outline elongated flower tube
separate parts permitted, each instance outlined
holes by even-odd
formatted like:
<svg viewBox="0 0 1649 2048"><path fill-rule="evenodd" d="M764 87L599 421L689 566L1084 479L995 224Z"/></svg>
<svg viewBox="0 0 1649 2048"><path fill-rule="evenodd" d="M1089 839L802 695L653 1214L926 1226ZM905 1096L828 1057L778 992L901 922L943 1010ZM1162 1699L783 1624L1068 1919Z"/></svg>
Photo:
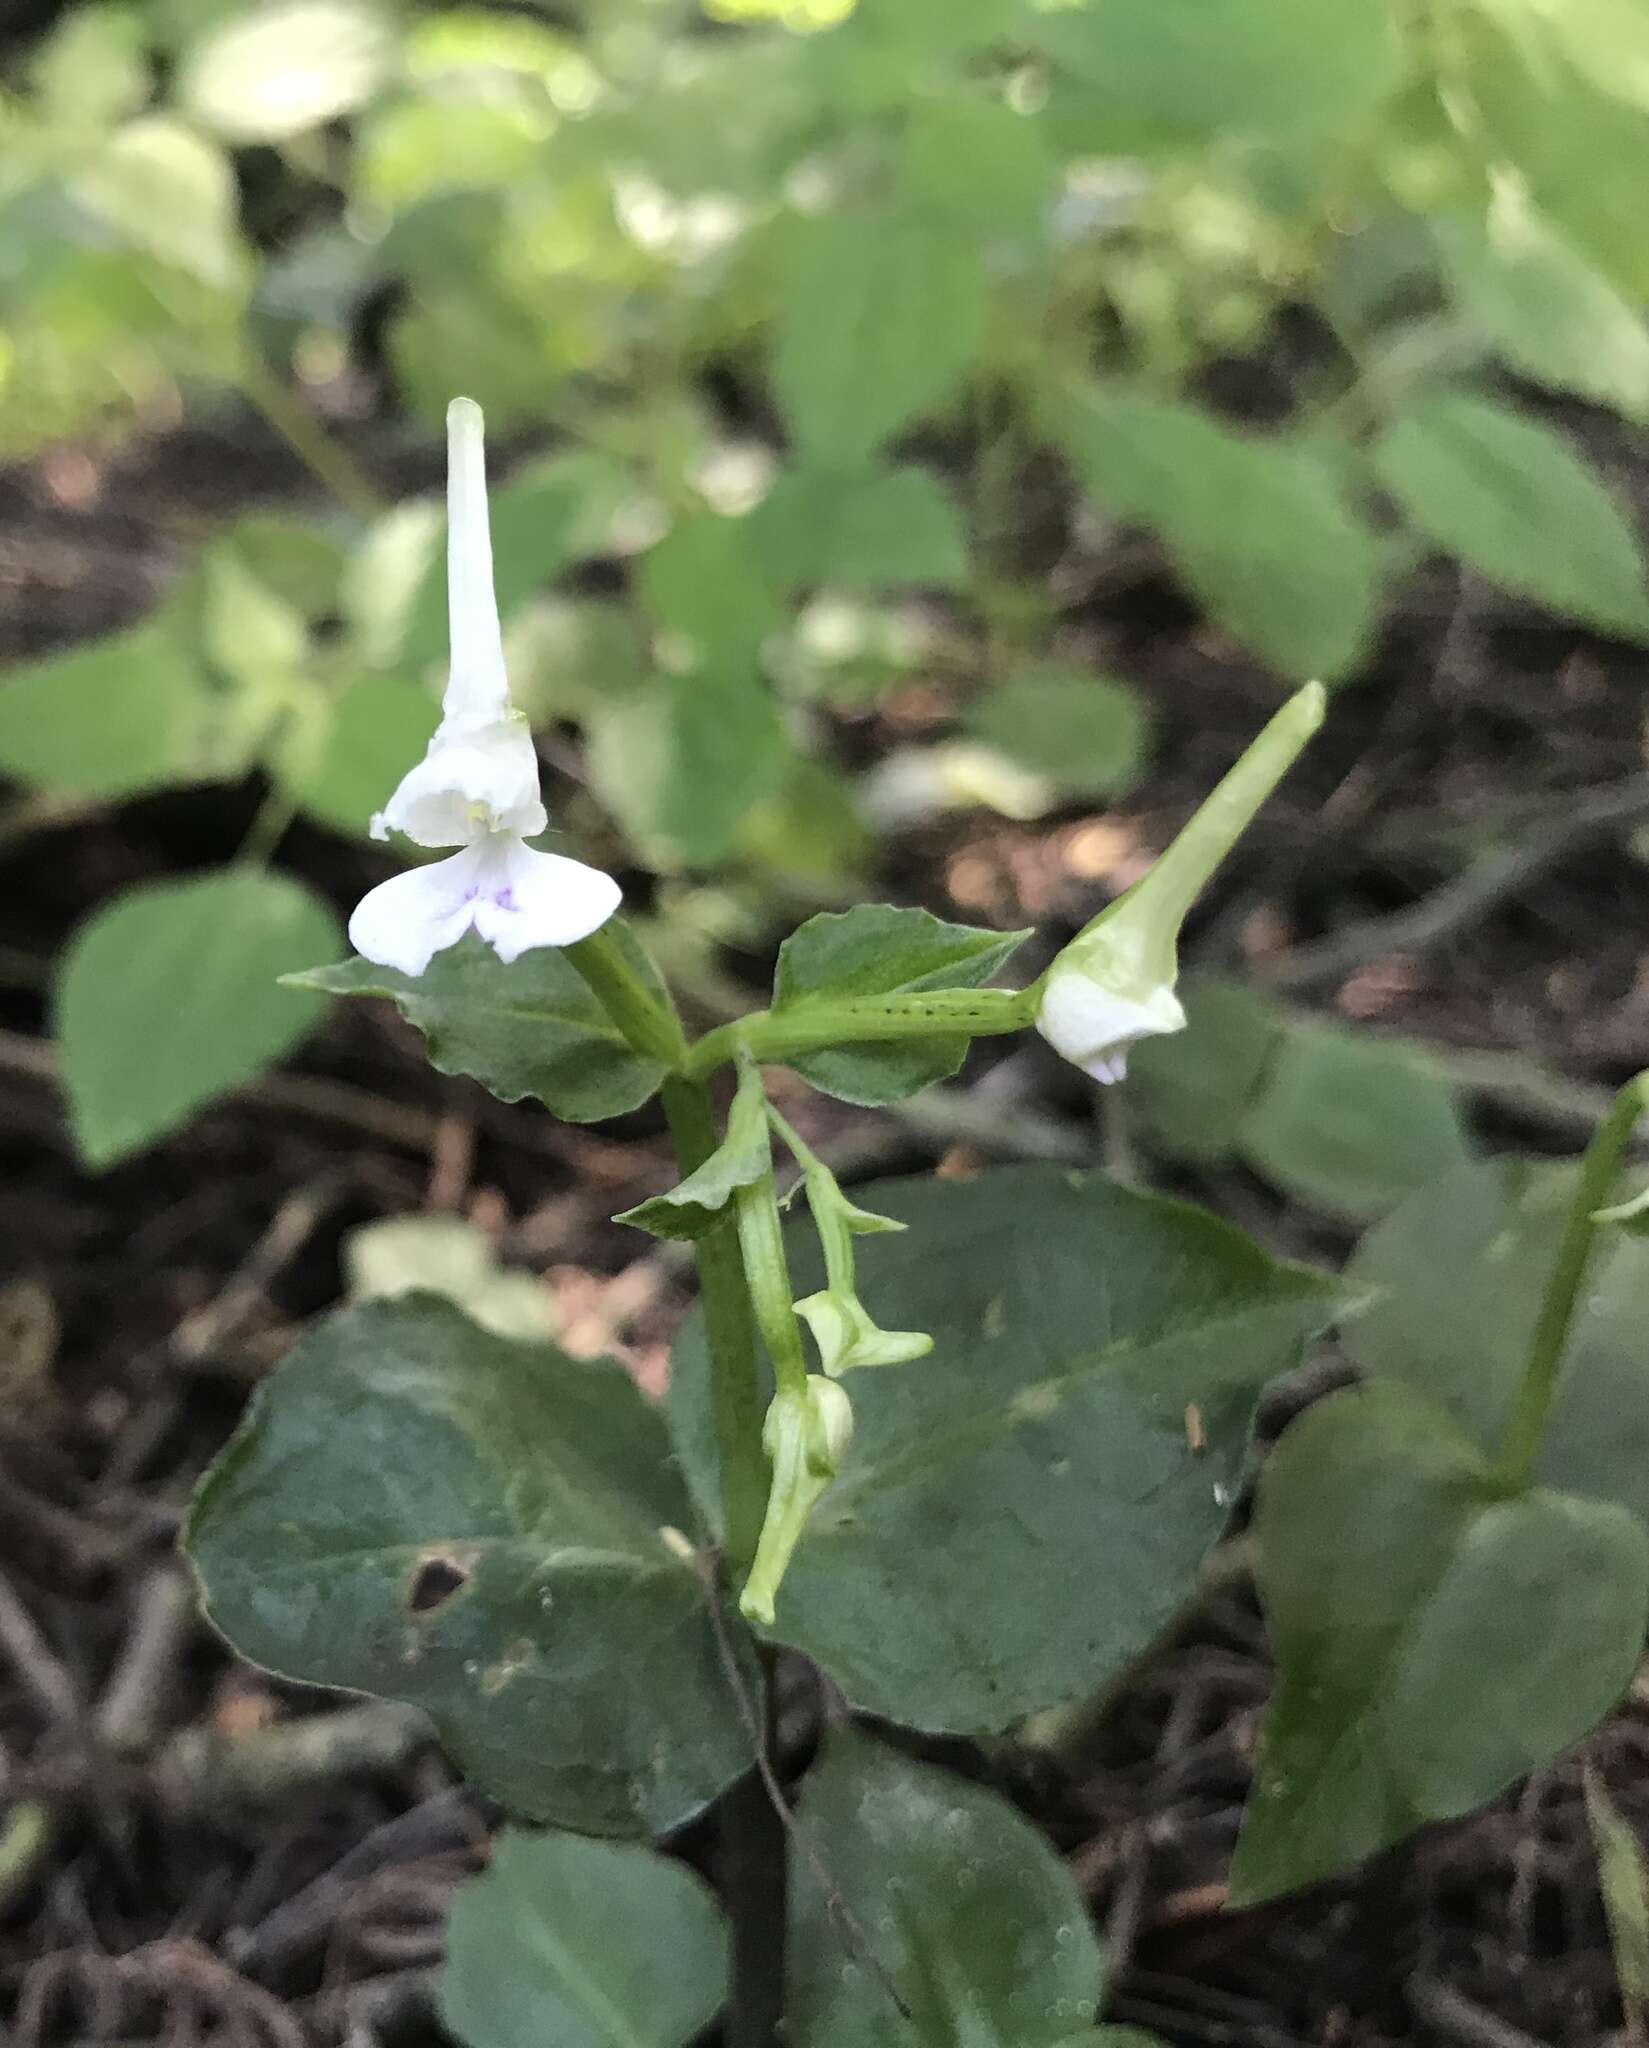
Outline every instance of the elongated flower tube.
<svg viewBox="0 0 1649 2048"><path fill-rule="evenodd" d="M821 1375L808 1375L802 1387L782 1387L769 1406L763 1428L763 1446L771 1463L772 1478L765 1518L753 1564L738 1601L745 1617L771 1626L776 1593L813 1508L835 1476L851 1441L853 1422L850 1400L838 1383Z"/></svg>
<svg viewBox="0 0 1649 2048"><path fill-rule="evenodd" d="M433 957L473 929L507 963L536 947L571 945L600 927L618 907L621 893L611 876L576 861L530 848L524 839L547 828L537 756L526 720L511 706L493 578L484 461L483 416L475 402L460 397L448 409L448 577L451 659L441 718L424 757L403 779L371 826L374 838L396 830L423 847L460 847L451 858L394 877L367 893L349 921L349 940L363 957L417 977Z"/></svg>
<svg viewBox="0 0 1649 2048"><path fill-rule="evenodd" d="M1183 1029L1186 1019L1176 993L1179 930L1196 897L1323 720L1326 694L1315 681L1302 688L1277 712L1145 876L1097 916L1056 958L1043 980L1036 1022L1038 1030L1058 1052L1103 1084L1123 1079L1130 1048L1142 1038Z"/></svg>

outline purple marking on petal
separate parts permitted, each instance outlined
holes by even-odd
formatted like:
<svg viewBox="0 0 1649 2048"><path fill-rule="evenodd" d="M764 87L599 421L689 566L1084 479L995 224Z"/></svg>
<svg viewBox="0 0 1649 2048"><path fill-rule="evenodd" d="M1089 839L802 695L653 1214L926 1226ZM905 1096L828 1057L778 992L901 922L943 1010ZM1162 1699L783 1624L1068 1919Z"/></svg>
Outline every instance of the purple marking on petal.
<svg viewBox="0 0 1649 2048"><path fill-rule="evenodd" d="M517 908L514 898L512 886L507 885L501 890L494 893L491 899L497 908L505 912L514 912Z"/></svg>
<svg viewBox="0 0 1649 2048"><path fill-rule="evenodd" d="M465 892L462 901L467 904L476 901L481 893L478 885L471 885Z"/></svg>

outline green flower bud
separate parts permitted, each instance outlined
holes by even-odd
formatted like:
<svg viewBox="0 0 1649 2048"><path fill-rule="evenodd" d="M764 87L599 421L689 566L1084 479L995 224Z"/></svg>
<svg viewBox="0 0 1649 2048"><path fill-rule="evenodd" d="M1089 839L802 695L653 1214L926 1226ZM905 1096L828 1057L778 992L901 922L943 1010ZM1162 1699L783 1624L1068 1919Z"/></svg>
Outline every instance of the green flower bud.
<svg viewBox="0 0 1649 2048"><path fill-rule="evenodd" d="M1057 1051L1102 1083L1121 1080L1131 1046L1141 1038L1183 1029L1186 1017L1176 995L1179 932L1189 909L1231 847L1323 721L1326 698L1320 682L1303 687L1274 716L1141 881L1108 906L1057 956L1042 982L1036 1027Z"/></svg>
<svg viewBox="0 0 1649 2048"><path fill-rule="evenodd" d="M849 1398L835 1382L820 1375L808 1375L803 1389L781 1390L769 1405L763 1428L763 1443L773 1471L765 1518L754 1560L739 1600L740 1611L749 1619L770 1626L774 1620L774 1598L811 1512L837 1472L852 1438L853 1420Z"/></svg>

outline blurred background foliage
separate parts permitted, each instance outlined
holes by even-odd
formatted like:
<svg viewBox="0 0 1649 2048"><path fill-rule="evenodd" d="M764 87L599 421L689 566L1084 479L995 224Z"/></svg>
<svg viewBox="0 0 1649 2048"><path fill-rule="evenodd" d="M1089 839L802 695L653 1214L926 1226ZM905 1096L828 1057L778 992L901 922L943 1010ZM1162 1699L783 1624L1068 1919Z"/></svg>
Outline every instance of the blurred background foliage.
<svg viewBox="0 0 1649 2048"><path fill-rule="evenodd" d="M1284 683L1366 679L1402 577L1430 555L1608 638L1649 639L1643 560L1627 511L1553 399L1648 420L1649 7L1636 0L687 0L455 8L378 0L96 0L63 8L14 49L0 99L0 451L12 459L258 412L305 458L317 488L305 507L257 510L212 533L135 623L0 674L0 771L49 795L100 805L175 785L263 777L269 792L237 869L125 890L80 929L61 963L57 1022L81 1144L94 1163L120 1156L289 1044L315 1012L270 977L342 945L331 906L266 862L295 816L355 837L432 729L445 649L441 501L383 476L437 478L440 416L456 391L481 401L493 436L497 573L517 691L545 738L557 826L653 890L672 967L713 987L715 939L773 933L805 905L853 899L874 884L879 834L962 805L1021 819L1129 792L1151 755L1155 706L1085 625L1097 559L1134 541L1157 550L1218 641ZM865 743L866 718L913 688L939 707L908 742ZM131 1044L159 1016L187 1042L163 1085Z"/></svg>

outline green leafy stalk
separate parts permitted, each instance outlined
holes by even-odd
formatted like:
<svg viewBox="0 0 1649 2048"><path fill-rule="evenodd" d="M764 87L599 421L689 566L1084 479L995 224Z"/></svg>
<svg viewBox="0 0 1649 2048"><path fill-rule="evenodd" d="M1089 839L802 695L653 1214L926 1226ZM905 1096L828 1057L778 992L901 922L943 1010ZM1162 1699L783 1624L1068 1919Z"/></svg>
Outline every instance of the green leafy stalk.
<svg viewBox="0 0 1649 2048"><path fill-rule="evenodd" d="M793 1395L804 1392L808 1376L805 1355L793 1299L770 1158L765 1171L752 1182L734 1188L732 1198L740 1248L756 1320L771 1359L777 1391ZM747 1102L753 1094L766 1108L759 1072L753 1060L741 1055L739 1096Z"/></svg>
<svg viewBox="0 0 1649 2048"><path fill-rule="evenodd" d="M1034 1019L1035 1003L1024 991L989 989L941 989L906 995L811 1000L786 1008L757 1012L708 1033L693 1046L687 1062L687 1072L700 1077L745 1052L759 1062L781 1064L800 1054L843 1045L927 1038L940 1034L974 1037L1007 1034L1027 1027Z"/></svg>
<svg viewBox="0 0 1649 2048"><path fill-rule="evenodd" d="M747 1570L756 1550L766 1506L769 1479L768 1460L762 1445L763 1407L751 1299L737 1227L732 1215L725 1215L694 1242L711 1375L711 1407L717 1446L724 1547L735 1573ZM718 1143L710 1095L703 1084L670 1075L660 1091L680 1170L688 1177L716 1151Z"/></svg>
<svg viewBox="0 0 1649 2048"><path fill-rule="evenodd" d="M1579 1178L1532 1337L1529 1356L1496 1461L1496 1477L1506 1493L1520 1493L1529 1487L1544 1432L1556 1396L1575 1312L1596 1247L1600 1212L1612 1191L1626 1144L1640 1117L1649 1109L1649 1073L1648 1069L1626 1084L1597 1130L1582 1160Z"/></svg>

